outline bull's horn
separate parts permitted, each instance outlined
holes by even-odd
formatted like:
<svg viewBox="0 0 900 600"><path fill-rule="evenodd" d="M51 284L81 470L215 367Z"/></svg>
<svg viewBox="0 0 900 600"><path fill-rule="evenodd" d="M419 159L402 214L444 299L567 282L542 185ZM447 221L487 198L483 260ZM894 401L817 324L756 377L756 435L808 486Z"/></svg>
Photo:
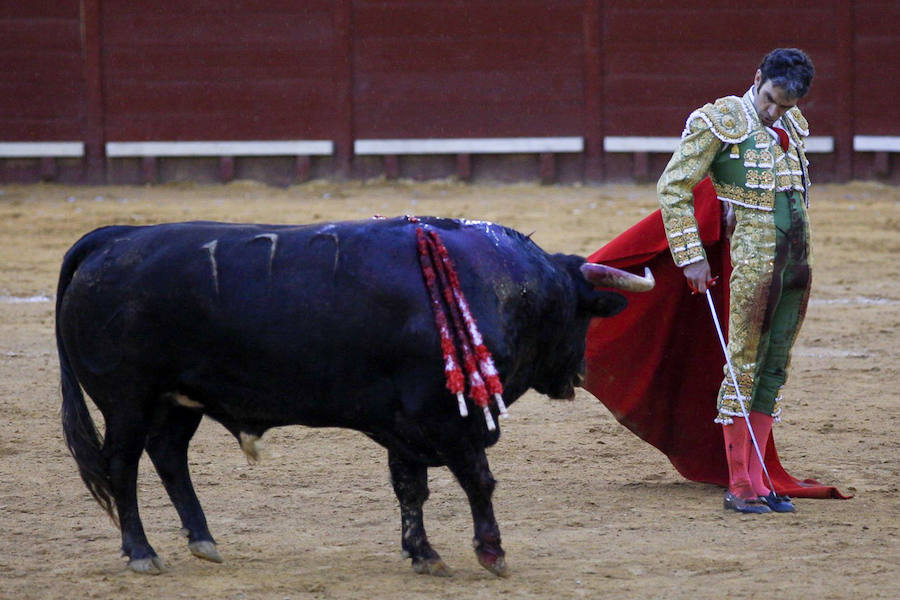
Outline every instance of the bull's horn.
<svg viewBox="0 0 900 600"><path fill-rule="evenodd" d="M649 268L645 268L645 273L643 277L605 265L592 263L584 263L580 269L585 278L594 285L638 292L651 290L655 286L655 281Z"/></svg>

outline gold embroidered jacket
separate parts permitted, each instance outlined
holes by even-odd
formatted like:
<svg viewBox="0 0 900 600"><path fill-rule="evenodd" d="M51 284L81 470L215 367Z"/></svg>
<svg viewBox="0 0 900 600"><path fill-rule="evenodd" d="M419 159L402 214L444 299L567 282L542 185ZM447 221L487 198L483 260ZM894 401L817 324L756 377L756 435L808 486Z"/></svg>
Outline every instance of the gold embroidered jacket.
<svg viewBox="0 0 900 600"><path fill-rule="evenodd" d="M788 152L783 151L775 133L762 125L753 106L753 92L752 87L743 97L729 96L721 98L694 111L688 118L678 147L658 182L657 191L669 244L676 265L680 267L705 259L693 210L693 187L709 173L720 200L759 210L772 211L776 193L795 189L805 195L809 184L804 139L809 133L808 124L798 108L791 108L780 120L780 126L787 131L789 139Z"/></svg>

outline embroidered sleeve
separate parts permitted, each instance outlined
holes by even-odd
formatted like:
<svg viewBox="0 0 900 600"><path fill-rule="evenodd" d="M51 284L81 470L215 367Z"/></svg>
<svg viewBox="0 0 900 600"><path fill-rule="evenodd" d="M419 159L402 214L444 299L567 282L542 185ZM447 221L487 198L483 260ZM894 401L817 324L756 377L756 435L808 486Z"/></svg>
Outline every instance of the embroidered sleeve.
<svg viewBox="0 0 900 600"><path fill-rule="evenodd" d="M707 174L716 155L723 147L723 143L711 130L708 121L691 114L680 143L659 180L657 187L657 193L669 245L675 264L680 267L705 259L705 254L700 239L693 204L693 189Z"/></svg>

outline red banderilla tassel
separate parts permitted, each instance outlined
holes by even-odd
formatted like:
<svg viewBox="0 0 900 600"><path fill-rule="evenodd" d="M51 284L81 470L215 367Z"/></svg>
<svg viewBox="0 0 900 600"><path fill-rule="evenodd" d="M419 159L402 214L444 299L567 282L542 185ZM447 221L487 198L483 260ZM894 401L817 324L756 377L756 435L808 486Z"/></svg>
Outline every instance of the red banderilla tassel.
<svg viewBox="0 0 900 600"><path fill-rule="evenodd" d="M434 318L440 335L442 352L444 360L444 369L447 389L457 398L459 412L462 417L468 416L464 395L465 380L456 359L456 351L442 303L437 288L436 276L424 234L422 228L417 228L417 246L421 267L430 299Z"/></svg>
<svg viewBox="0 0 900 600"><path fill-rule="evenodd" d="M442 262L437 248L434 243L433 238L430 234L427 240L432 262L443 297L450 314L450 319L462 359L469 386L469 395L483 411L488 429L493 431L496 427L488 407L489 396L484 382L478 369L476 357L473 351L463 324L462 315L454 297L444 263Z"/></svg>
<svg viewBox="0 0 900 600"><path fill-rule="evenodd" d="M482 408L487 427L492 432L496 427L489 409L489 396L469 335L469 329L466 325L462 308L458 300L461 296L465 304L465 300L457 284L456 294L451 279L455 277L458 284L458 278L454 267L447 251L436 232L428 231L429 249L432 253L432 260L451 316L455 334L460 347L466 372L468 376L470 397Z"/></svg>
<svg viewBox="0 0 900 600"><path fill-rule="evenodd" d="M496 401L501 417L508 418L508 413L502 397L503 389L491 355L484 342L461 288L457 272L449 253L436 232L429 231L429 236L437 249L442 263L448 276L454 299L459 309L477 356L479 369L489 392Z"/></svg>
<svg viewBox="0 0 900 600"><path fill-rule="evenodd" d="M457 396L461 416L466 417L467 413L463 392L467 377L469 386L469 395L478 406L482 407L487 428L492 431L497 429L489 408L490 396L494 397L501 416L507 416L507 410L502 398L503 389L491 355L485 344L463 293L455 266L437 232L431 231L425 232L420 226L417 231L417 247L420 263L432 306L436 325L440 333L442 352L444 356L446 384L448 389ZM456 361L457 353L462 356L462 366L465 370L465 377ZM450 313L449 323L446 312Z"/></svg>

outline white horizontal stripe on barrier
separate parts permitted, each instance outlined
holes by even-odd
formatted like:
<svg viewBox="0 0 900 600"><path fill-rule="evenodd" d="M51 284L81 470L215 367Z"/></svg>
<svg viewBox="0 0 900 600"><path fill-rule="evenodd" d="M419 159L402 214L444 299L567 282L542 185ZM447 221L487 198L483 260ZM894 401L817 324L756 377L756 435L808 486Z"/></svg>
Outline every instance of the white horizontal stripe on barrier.
<svg viewBox="0 0 900 600"><path fill-rule="evenodd" d="M354 142L354 152L358 155L444 154L485 154L508 153L557 153L582 152L584 148L584 141L582 137L517 137L515 138L434 138L412 139L359 139Z"/></svg>
<svg viewBox="0 0 900 600"><path fill-rule="evenodd" d="M834 151L834 138L830 136L810 136L805 139L805 148L807 153L830 153Z"/></svg>
<svg viewBox="0 0 900 600"><path fill-rule="evenodd" d="M84 156L84 144L81 142L0 142L0 158L24 158L47 157L79 157Z"/></svg>
<svg viewBox="0 0 900 600"><path fill-rule="evenodd" d="M856 135L853 140L854 150L860 152L900 152L900 136L882 136Z"/></svg>
<svg viewBox="0 0 900 600"><path fill-rule="evenodd" d="M632 136L606 136L603 141L603 147L605 152L645 152L668 153L674 152L680 140L680 137L654 137Z"/></svg>
<svg viewBox="0 0 900 600"><path fill-rule="evenodd" d="M329 155L333 154L333 142L329 140L274 140L270 141L156 141L134 142L106 142L106 157L171 157L226 156L292 156Z"/></svg>

